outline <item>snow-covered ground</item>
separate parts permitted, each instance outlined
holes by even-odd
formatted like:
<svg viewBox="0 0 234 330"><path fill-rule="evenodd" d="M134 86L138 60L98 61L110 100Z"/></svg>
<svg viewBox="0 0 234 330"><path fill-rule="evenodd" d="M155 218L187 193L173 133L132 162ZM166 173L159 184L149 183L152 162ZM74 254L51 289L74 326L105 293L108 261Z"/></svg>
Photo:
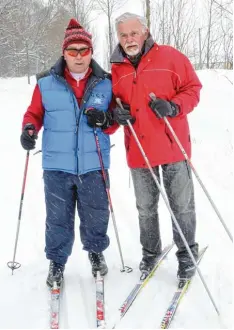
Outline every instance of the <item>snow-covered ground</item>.
<svg viewBox="0 0 234 330"><path fill-rule="evenodd" d="M45 285L48 267L44 254L45 206L44 201L41 162L41 154L30 156L26 189L16 261L21 263L22 267L11 275L11 271L6 264L12 259L26 152L20 147L21 119L31 99L33 87L28 85L25 77L16 79L0 79L0 102L1 106L0 137L1 160L0 165L0 192L1 210L0 233L0 329L41 329L48 328L48 291ZM232 125L233 99L232 72L219 70L198 72L203 85L200 104L189 117L193 143L193 163L221 213L227 225L231 229L234 216L233 207L233 162ZM199 329L232 328L232 268L233 264L232 245L197 181L194 178L196 191L197 221L197 239L201 246L210 245L199 267L220 310L220 317L215 311L198 276L195 277L192 285L181 303L171 327L176 328ZM105 254L109 269L105 285L107 323L110 328L118 317L118 309L139 277L138 265L141 258L141 247L139 241L139 231L132 182L129 186L129 171L126 165L122 129L111 138L115 145L112 149L111 182L111 192L126 265L131 265L135 269L131 274L119 273L121 265L112 223L110 218L109 234L111 238L111 244ZM65 272L65 288L63 296L61 326L68 329L95 328L95 296L94 285L86 252L82 251L79 236L79 220L77 216L76 223L76 241ZM173 294L176 284L177 263L174 249L141 293L118 327L123 328L158 328L163 315ZM161 199L160 204L161 231L164 245L170 243L172 239L170 215ZM39 150L41 140L36 144Z"/></svg>

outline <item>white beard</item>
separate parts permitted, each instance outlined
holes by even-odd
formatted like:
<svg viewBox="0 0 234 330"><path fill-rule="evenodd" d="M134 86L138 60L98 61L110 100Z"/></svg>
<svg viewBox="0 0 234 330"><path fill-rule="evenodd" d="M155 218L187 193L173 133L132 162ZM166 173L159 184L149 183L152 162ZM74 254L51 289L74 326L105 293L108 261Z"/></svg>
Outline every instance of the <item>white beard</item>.
<svg viewBox="0 0 234 330"><path fill-rule="evenodd" d="M130 49L130 50L126 48L124 49L127 55L131 56L135 56L139 54L140 52L140 50L138 46L137 45L137 49L133 50Z"/></svg>

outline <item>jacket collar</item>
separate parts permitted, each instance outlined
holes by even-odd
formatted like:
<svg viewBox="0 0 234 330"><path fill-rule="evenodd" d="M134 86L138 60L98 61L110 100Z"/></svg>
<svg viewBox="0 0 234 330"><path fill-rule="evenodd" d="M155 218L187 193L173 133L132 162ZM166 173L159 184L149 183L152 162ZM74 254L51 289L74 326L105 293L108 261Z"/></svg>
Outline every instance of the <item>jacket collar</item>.
<svg viewBox="0 0 234 330"><path fill-rule="evenodd" d="M92 58L90 65L91 70L92 68L92 74L98 78L103 78L101 79L109 78L110 80L110 74L103 70L99 64L93 59ZM51 73L57 75L61 77L64 77L64 72L66 67L66 63L63 56L61 56L54 65L51 69Z"/></svg>
<svg viewBox="0 0 234 330"><path fill-rule="evenodd" d="M115 49L112 55L111 56L110 62L113 63L120 63L124 62L124 59L128 57L127 56L120 44L118 44ZM152 47L156 44L153 39L150 33L147 39L146 39L144 47L144 51L142 55L143 56L147 54Z"/></svg>

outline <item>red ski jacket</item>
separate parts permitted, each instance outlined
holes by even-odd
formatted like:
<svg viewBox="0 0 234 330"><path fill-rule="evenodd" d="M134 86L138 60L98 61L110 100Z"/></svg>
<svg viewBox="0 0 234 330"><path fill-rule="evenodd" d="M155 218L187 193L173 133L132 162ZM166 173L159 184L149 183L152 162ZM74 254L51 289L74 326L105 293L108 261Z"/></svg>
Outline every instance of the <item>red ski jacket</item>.
<svg viewBox="0 0 234 330"><path fill-rule="evenodd" d="M131 113L136 119L133 127L152 166L166 164L184 160L184 157L167 127L163 119L159 119L151 109L148 104L150 100L149 94L152 92L159 98L173 102L179 106L181 112L174 118L167 117L176 134L186 151L189 157L191 157L191 143L187 115L198 104L200 91L202 86L188 58L171 46L159 46L149 37L146 42L145 51L136 70L127 58L123 56L119 46L115 49L111 59L112 65L112 80L114 96L120 98L122 102L130 105ZM128 127L125 127L125 144L128 164L130 168L138 168L147 167L133 136ZM107 133L111 133L117 128L114 126L112 132L110 127Z"/></svg>

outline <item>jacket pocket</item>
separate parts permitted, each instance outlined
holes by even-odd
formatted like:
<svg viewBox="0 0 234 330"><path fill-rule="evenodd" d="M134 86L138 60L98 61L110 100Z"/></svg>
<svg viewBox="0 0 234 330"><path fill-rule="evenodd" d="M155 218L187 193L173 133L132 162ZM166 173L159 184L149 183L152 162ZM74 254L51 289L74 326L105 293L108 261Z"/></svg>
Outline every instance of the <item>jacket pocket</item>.
<svg viewBox="0 0 234 330"><path fill-rule="evenodd" d="M165 122L165 133L167 137L171 144L173 144L173 137L172 137L170 132Z"/></svg>
<svg viewBox="0 0 234 330"><path fill-rule="evenodd" d="M127 153L129 150L130 142L131 134L129 128L125 126L124 129L124 142Z"/></svg>
<svg viewBox="0 0 234 330"><path fill-rule="evenodd" d="M184 161L187 171L189 180L190 179L192 178L191 169L190 165L189 165L187 160Z"/></svg>

